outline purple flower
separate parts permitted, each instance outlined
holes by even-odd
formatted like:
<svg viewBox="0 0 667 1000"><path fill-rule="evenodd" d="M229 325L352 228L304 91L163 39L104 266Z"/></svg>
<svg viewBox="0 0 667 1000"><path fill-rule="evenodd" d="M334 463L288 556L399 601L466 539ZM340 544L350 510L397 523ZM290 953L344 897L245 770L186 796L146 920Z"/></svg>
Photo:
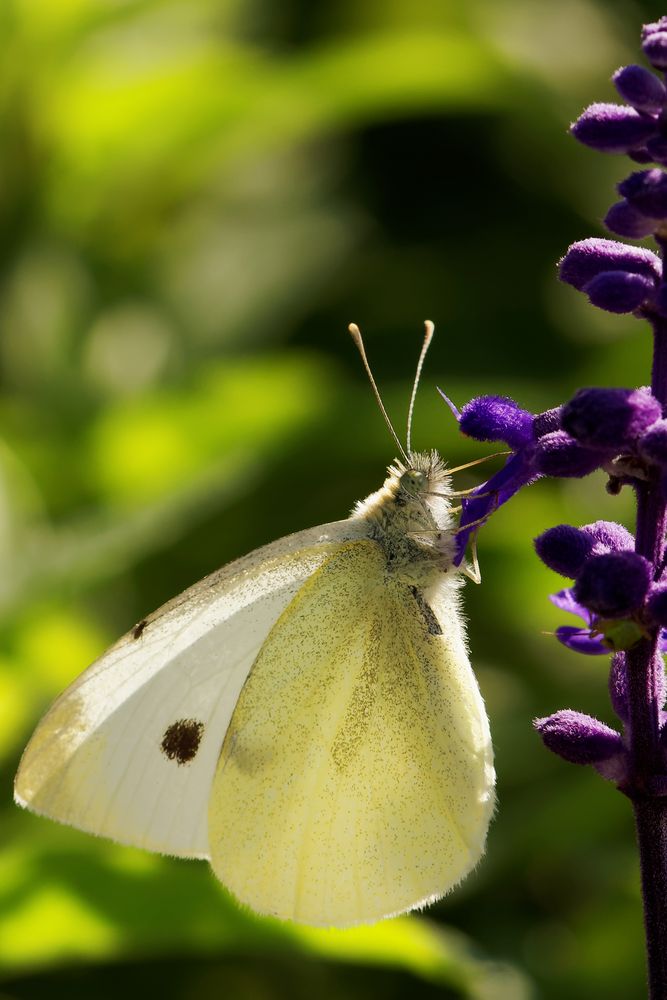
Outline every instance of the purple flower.
<svg viewBox="0 0 667 1000"><path fill-rule="evenodd" d="M588 558L577 578L573 592L576 601L597 615L607 618L626 618L640 609L647 595L651 580L652 568L648 560L633 552L623 551L605 553Z"/></svg>
<svg viewBox="0 0 667 1000"><path fill-rule="evenodd" d="M573 579L577 577L589 557L611 551L631 551L634 547L634 538L622 525L605 521L598 521L580 528L564 524L548 529L535 539L535 545L538 556L549 568L562 575Z"/></svg>
<svg viewBox="0 0 667 1000"><path fill-rule="evenodd" d="M561 610L581 618L583 626L572 626L564 625L557 628L555 634L558 641L572 651L586 655L606 655L611 651L605 644L603 634L596 630L594 624L594 616L584 607L575 601L571 587L550 596L551 602Z"/></svg>
<svg viewBox="0 0 667 1000"><path fill-rule="evenodd" d="M571 245L559 264L559 276L561 280L586 293L593 304L608 311L619 313L633 312L645 304L650 304L662 274L661 262L655 254L643 248L629 246L612 240L591 238Z"/></svg>
<svg viewBox="0 0 667 1000"><path fill-rule="evenodd" d="M569 403L565 405L562 412L562 427L572 438L590 447L610 450L615 454L632 447L640 436L646 432L662 415L661 405L647 389L586 388L578 391Z"/></svg>
<svg viewBox="0 0 667 1000"><path fill-rule="evenodd" d="M548 749L572 763L596 765L607 762L614 758L625 759L625 749L620 734L593 717L566 708L548 717L534 720L534 725Z"/></svg>
<svg viewBox="0 0 667 1000"><path fill-rule="evenodd" d="M463 558L469 537L495 511L521 488L536 480L540 474L534 466L534 446L540 431L544 433L559 424L559 410L554 410L535 416L522 408L514 401L506 397L482 396L471 400L457 416L462 433L481 441L501 441L510 446L513 453L502 468L474 491L462 504L462 513L457 538L455 564L459 565Z"/></svg>
<svg viewBox="0 0 667 1000"><path fill-rule="evenodd" d="M662 70L667 69L667 18L663 17L658 21L644 26L642 30L642 48L645 54L653 66Z"/></svg>
<svg viewBox="0 0 667 1000"><path fill-rule="evenodd" d="M532 414L521 408L515 401L506 397L486 396L477 398L466 405L460 415L459 425L462 433L481 441L504 441L512 450L517 451L533 442L534 438L533 428L534 418Z"/></svg>
<svg viewBox="0 0 667 1000"><path fill-rule="evenodd" d="M649 170L634 172L618 185L619 194L634 208L645 216L663 220L667 215L667 174L659 168L654 168Z"/></svg>
<svg viewBox="0 0 667 1000"><path fill-rule="evenodd" d="M661 276L661 263L657 255L644 248L629 246L616 241L599 238L588 238L571 245L559 264L559 278L581 291L592 278L605 271L624 271L641 275L657 283Z"/></svg>
<svg viewBox="0 0 667 1000"><path fill-rule="evenodd" d="M633 312L649 299L656 285L642 275L611 271L599 274L582 288L592 305L612 313L621 314Z"/></svg>
<svg viewBox="0 0 667 1000"><path fill-rule="evenodd" d="M592 449L576 441L562 429L542 436L536 443L533 460L537 472L541 475L563 478L581 478L591 473L614 457L608 450Z"/></svg>
<svg viewBox="0 0 667 1000"><path fill-rule="evenodd" d="M620 96L637 110L650 114L659 114L667 98L667 90L661 80L652 73L640 65L629 65L619 69L613 74L612 79Z"/></svg>
<svg viewBox="0 0 667 1000"><path fill-rule="evenodd" d="M609 103L594 103L588 107L571 126L571 132L578 141L596 150L611 153L627 153L643 147L648 139L656 133L656 123L654 118L631 107Z"/></svg>
<svg viewBox="0 0 667 1000"><path fill-rule="evenodd" d="M574 579L591 553L594 545L594 539L582 530L569 525L564 524L550 528L535 539L535 546L537 554L542 561L550 568L561 575Z"/></svg>
<svg viewBox="0 0 667 1000"><path fill-rule="evenodd" d="M534 415L523 409L514 401L506 397L482 396L471 400L459 414L448 399L444 397L457 418L462 432L480 441L502 441L510 447L512 453L502 468L464 500L457 540L455 564L459 565L462 560L469 537L501 506L523 487L546 475L575 478L583 477L607 462L617 454L607 449L591 448L576 441L560 428L560 407Z"/></svg>
<svg viewBox="0 0 667 1000"><path fill-rule="evenodd" d="M583 625L577 626L562 625L557 628L554 634L557 640L571 651L585 655L606 655L630 648L645 634L641 627L631 619L609 619L599 618L575 600L572 589L565 589L549 597L551 602L562 610L575 615L582 619ZM661 633L660 648L667 651L667 633Z"/></svg>
<svg viewBox="0 0 667 1000"><path fill-rule="evenodd" d="M604 220L605 226L612 232L620 236L639 239L652 234L660 224L658 220L641 212L627 201L623 200L611 206Z"/></svg>

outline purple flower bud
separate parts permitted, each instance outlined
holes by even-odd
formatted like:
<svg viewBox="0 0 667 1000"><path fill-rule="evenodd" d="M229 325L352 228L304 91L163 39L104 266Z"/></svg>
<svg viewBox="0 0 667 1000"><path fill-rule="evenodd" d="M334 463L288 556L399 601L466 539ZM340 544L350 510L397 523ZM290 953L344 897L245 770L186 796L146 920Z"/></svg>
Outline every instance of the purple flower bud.
<svg viewBox="0 0 667 1000"><path fill-rule="evenodd" d="M557 406L534 416L533 427L534 438L538 439L546 434L561 429L561 418L562 406Z"/></svg>
<svg viewBox="0 0 667 1000"><path fill-rule="evenodd" d="M662 16L657 21L646 24L642 26L640 35L642 43L651 35L667 29L667 16Z"/></svg>
<svg viewBox="0 0 667 1000"><path fill-rule="evenodd" d="M651 590L648 597L646 607L647 612L652 622L663 627L667 627L667 583L662 583L654 586Z"/></svg>
<svg viewBox="0 0 667 1000"><path fill-rule="evenodd" d="M625 200L613 204L604 219L605 226L612 232L618 235L635 239L642 238L649 235L655 231L659 224L658 220L645 215Z"/></svg>
<svg viewBox="0 0 667 1000"><path fill-rule="evenodd" d="M656 283L661 277L661 263L657 255L642 247L633 247L616 241L597 238L590 238L572 244L559 264L559 278L581 291L598 274L613 271L623 271L641 275Z"/></svg>
<svg viewBox="0 0 667 1000"><path fill-rule="evenodd" d="M551 528L545 531L534 540L537 555L549 568L562 575L573 579L578 575L595 544L593 538L579 529L569 525L563 524Z"/></svg>
<svg viewBox="0 0 667 1000"><path fill-rule="evenodd" d="M667 420L663 419L659 419L648 429L639 442L639 449L642 455L650 461L662 466L667 466Z"/></svg>
<svg viewBox="0 0 667 1000"><path fill-rule="evenodd" d="M557 431L545 435L539 439L536 447L534 465L537 472L548 476L568 478L580 478L587 475L606 462L610 457L609 452L585 447L576 441L563 431Z"/></svg>
<svg viewBox="0 0 667 1000"><path fill-rule="evenodd" d="M514 451L533 441L533 415L519 407L513 400L504 397L490 396L482 396L472 400L463 407L460 418L460 428L463 433L478 440L485 441L504 441Z"/></svg>
<svg viewBox="0 0 667 1000"><path fill-rule="evenodd" d="M649 140L646 145L647 159L637 161L640 162L649 162L652 160L663 164L667 163L667 139L659 133Z"/></svg>
<svg viewBox="0 0 667 1000"><path fill-rule="evenodd" d="M534 726L548 749L570 762L580 764L596 764L610 759L618 754L622 754L624 749L621 736L611 728L594 718L572 710L561 710L548 717L534 720Z"/></svg>
<svg viewBox="0 0 667 1000"><path fill-rule="evenodd" d="M594 542L594 553L599 554L605 551L633 551L635 546L635 540L633 536L625 527L620 524L603 520L599 520L590 524L582 526L580 530L590 536Z"/></svg>
<svg viewBox="0 0 667 1000"><path fill-rule="evenodd" d="M620 96L637 110L649 113L659 113L667 98L667 90L662 82L652 73L643 67L635 64L618 69L613 75L612 79Z"/></svg>
<svg viewBox="0 0 667 1000"><path fill-rule="evenodd" d="M654 290L654 282L642 276L621 271L603 272L594 278L583 288L592 305L613 313L620 314L633 312L643 304L651 295Z"/></svg>
<svg viewBox="0 0 667 1000"><path fill-rule="evenodd" d="M587 560L573 588L575 599L596 614L606 618L621 618L629 616L643 604L651 581L652 567L648 560L633 552L624 551L607 553L593 556Z"/></svg>
<svg viewBox="0 0 667 1000"><path fill-rule="evenodd" d="M556 572L572 579L578 576L589 556L611 551L634 551L634 538L622 525L601 520L578 528L564 524L548 529L535 539L534 543L538 557L550 568ZM560 608L579 614L581 609L571 596L571 591L564 591L551 597ZM564 594L570 595L571 603L566 606L561 599Z"/></svg>
<svg viewBox="0 0 667 1000"><path fill-rule="evenodd" d="M654 119L630 107L608 103L595 103L588 107L571 127L571 132L578 141L599 151L613 153L625 153L644 144L656 131L656 123Z"/></svg>
<svg viewBox="0 0 667 1000"><path fill-rule="evenodd" d="M660 29L645 35L642 42L642 48L649 61L655 68L662 69L667 69L667 25L662 25Z"/></svg>
<svg viewBox="0 0 667 1000"><path fill-rule="evenodd" d="M639 389L634 390L618 388L589 388L579 390L563 408L562 423L564 430L579 442L589 447L619 451L629 446L662 416L661 404L647 391Z"/></svg>
<svg viewBox="0 0 667 1000"><path fill-rule="evenodd" d="M649 170L635 172L631 174L618 185L618 191L634 208L648 216L661 219L667 217L667 173L657 167Z"/></svg>

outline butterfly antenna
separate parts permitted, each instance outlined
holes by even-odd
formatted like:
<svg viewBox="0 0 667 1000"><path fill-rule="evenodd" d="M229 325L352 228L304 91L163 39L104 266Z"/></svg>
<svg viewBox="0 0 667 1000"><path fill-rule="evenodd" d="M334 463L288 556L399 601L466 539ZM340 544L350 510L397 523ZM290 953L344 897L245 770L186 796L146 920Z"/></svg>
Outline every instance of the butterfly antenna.
<svg viewBox="0 0 667 1000"><path fill-rule="evenodd" d="M409 459L395 431L384 406L367 358L360 330L356 324L353 323L349 324L348 329L360 354L374 393L375 397L388 428L398 447L400 454L408 467L410 463Z"/></svg>
<svg viewBox="0 0 667 1000"><path fill-rule="evenodd" d="M407 438L406 442L408 455L411 453L411 431L413 414L417 391L425 358L434 334L434 325L432 321L426 319L425 324L425 335L421 351L418 362L409 406L407 424Z"/></svg>
<svg viewBox="0 0 667 1000"><path fill-rule="evenodd" d="M501 451L477 459L456 467L447 469L448 474L453 474L484 463L498 457L504 457L512 454L512 451Z"/></svg>

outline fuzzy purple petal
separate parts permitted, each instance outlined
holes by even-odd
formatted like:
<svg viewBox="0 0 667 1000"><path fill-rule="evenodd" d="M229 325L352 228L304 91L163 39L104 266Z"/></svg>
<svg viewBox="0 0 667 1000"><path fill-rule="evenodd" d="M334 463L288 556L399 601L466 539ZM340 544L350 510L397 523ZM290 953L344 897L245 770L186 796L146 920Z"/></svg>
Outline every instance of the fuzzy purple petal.
<svg viewBox="0 0 667 1000"><path fill-rule="evenodd" d="M573 579L577 576L594 547L594 540L588 535L579 529L571 525L561 524L546 530L534 540L535 549L538 556L548 567L563 576Z"/></svg>
<svg viewBox="0 0 667 1000"><path fill-rule="evenodd" d="M594 550L596 554L606 551L634 551L635 543L634 536L621 524L604 520L600 520L580 527L583 532L590 535L594 541Z"/></svg>
<svg viewBox="0 0 667 1000"><path fill-rule="evenodd" d="M603 388L585 388L578 391L572 399L563 407L562 420L563 429L573 438L587 447L612 450L617 453L630 446L662 416L661 404L648 391L641 389Z"/></svg>
<svg viewBox="0 0 667 1000"><path fill-rule="evenodd" d="M575 600L573 593L572 588L565 588L554 594L549 595L549 599L554 606L568 613L574 614L579 617L590 627L592 620L591 613L582 605Z"/></svg>
<svg viewBox="0 0 667 1000"><path fill-rule="evenodd" d="M633 64L621 68L614 73L612 79L621 98L626 101L636 109L650 114L659 113L667 99L667 90L660 79L642 66Z"/></svg>
<svg viewBox="0 0 667 1000"><path fill-rule="evenodd" d="M575 599L596 614L608 618L625 618L640 608L647 595L651 580L652 568L649 561L636 553L624 551L607 553L591 557L585 564L573 588Z"/></svg>
<svg viewBox="0 0 667 1000"><path fill-rule="evenodd" d="M652 280L641 275L629 273L624 271L611 271L598 274L581 289L588 297L592 305L615 314L624 314L633 312L650 299L655 289L655 284Z"/></svg>
<svg viewBox="0 0 667 1000"><path fill-rule="evenodd" d="M659 221L646 215L633 206L627 200L622 200L611 207L605 216L604 223L609 230L617 235L634 239L640 239L653 233L659 225Z"/></svg>
<svg viewBox="0 0 667 1000"><path fill-rule="evenodd" d="M533 418L533 431L534 439L537 440L547 434L561 429L561 422L562 406L558 406L538 414Z"/></svg>
<svg viewBox="0 0 667 1000"><path fill-rule="evenodd" d="M535 453L535 467L538 472L544 475L567 478L580 478L587 475L602 465L612 457L608 451L588 448L573 439L563 430L544 435L537 443Z"/></svg>
<svg viewBox="0 0 667 1000"><path fill-rule="evenodd" d="M503 441L514 451L531 443L533 439L533 415L520 407L510 398L494 396L482 396L472 400L463 407L460 418L460 428L463 433L480 441Z"/></svg>
<svg viewBox="0 0 667 1000"><path fill-rule="evenodd" d="M654 282L660 281L662 271L660 259L652 252L646 248L629 246L620 242L601 238L589 238L572 244L559 263L559 279L581 290L598 274L611 271L623 271L642 275Z"/></svg>
<svg viewBox="0 0 667 1000"><path fill-rule="evenodd" d="M618 191L634 208L648 216L659 219L667 217L667 175L660 167L644 171L634 172L618 185Z"/></svg>
<svg viewBox="0 0 667 1000"><path fill-rule="evenodd" d="M642 26L640 35L642 44L647 40L649 36L662 31L667 31L667 16L663 15L657 21L648 23Z"/></svg>
<svg viewBox="0 0 667 1000"><path fill-rule="evenodd" d="M664 70L667 69L667 30L663 26L662 28L646 35L642 43L642 47L645 54L650 63L656 68Z"/></svg>
<svg viewBox="0 0 667 1000"><path fill-rule="evenodd" d="M459 528L456 535L455 566L460 564L469 538L481 525L492 514L524 486L529 484L539 477L533 467L530 454L519 452L509 458L504 466L487 481L479 486L477 491L462 501L462 511Z"/></svg>
<svg viewBox="0 0 667 1000"><path fill-rule="evenodd" d="M589 631L571 626L559 626L556 630L555 634L558 641L572 651L585 655L608 655L609 650L604 644L602 636L597 635L593 636Z"/></svg>
<svg viewBox="0 0 667 1000"><path fill-rule="evenodd" d="M572 763L583 764L595 764L609 759L622 752L624 748L620 734L593 717L571 710L561 710L548 717L534 720L534 725L548 749Z"/></svg>
<svg viewBox="0 0 667 1000"><path fill-rule="evenodd" d="M635 148L642 146L656 131L656 123L653 118L638 111L631 107L608 103L594 103L586 109L571 127L571 132L578 141L599 151L611 153L626 153Z"/></svg>

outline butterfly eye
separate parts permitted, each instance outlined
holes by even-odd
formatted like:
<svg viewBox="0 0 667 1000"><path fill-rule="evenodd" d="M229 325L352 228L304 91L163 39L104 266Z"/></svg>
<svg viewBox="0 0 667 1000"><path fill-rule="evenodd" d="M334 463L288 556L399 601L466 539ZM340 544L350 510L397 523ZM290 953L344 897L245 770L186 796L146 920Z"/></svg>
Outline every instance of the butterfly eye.
<svg viewBox="0 0 667 1000"><path fill-rule="evenodd" d="M424 473L416 470L408 470L401 475L400 480L400 485L402 489L412 493L424 489L426 485L427 479Z"/></svg>

